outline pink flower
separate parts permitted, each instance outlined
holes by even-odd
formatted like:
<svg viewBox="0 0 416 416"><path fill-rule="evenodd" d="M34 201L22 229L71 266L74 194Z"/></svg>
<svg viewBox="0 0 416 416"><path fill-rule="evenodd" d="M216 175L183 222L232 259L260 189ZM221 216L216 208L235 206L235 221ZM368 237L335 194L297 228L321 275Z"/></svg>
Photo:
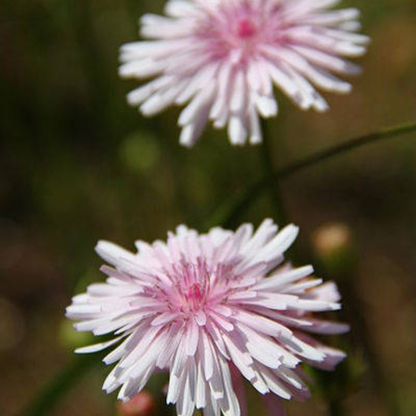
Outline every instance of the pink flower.
<svg viewBox="0 0 416 416"><path fill-rule="evenodd" d="M338 291L335 285L310 276L313 272L311 265L295 269L289 264L283 265L283 254L294 241L298 233L297 227L290 225L278 233L278 227L270 220L265 220L255 233L251 224L242 225L236 232L215 228L207 234L198 235L196 231L180 226L175 234L170 232L167 243L158 241L150 245L141 241L136 242L138 253L134 254L108 242L98 242L97 249L98 254L115 268L104 266L101 270L109 276L106 283L89 285L87 293L74 297L72 305L67 308L67 317L77 321L75 328L80 331L91 331L96 335L115 333L116 339L77 350L78 354L94 352L119 344L103 361L107 364L118 363L104 382L104 390L111 392L121 387L118 398L126 402L142 390L153 373L159 369L170 373L166 402L176 404L179 416L192 416L195 408L203 409L205 416L216 416L221 411L227 416L245 415L243 377L248 380L276 410L282 408L281 399L306 399L310 392L301 377L300 363L305 362L326 370L331 370L345 357L344 353L323 345L307 334L338 334L349 330L346 325L322 320L314 316L315 312L333 311L340 308Z"/></svg>
<svg viewBox="0 0 416 416"><path fill-rule="evenodd" d="M273 94L273 86L280 90L303 110L313 109L321 113L329 108L326 100L317 92L316 88L337 93L349 93L351 85L333 74L349 75L360 73L360 68L344 59L364 55L369 37L354 33L361 25L357 22L360 12L356 9L328 10L340 0L169 0L166 6L167 17L147 14L142 17L142 36L150 40L126 44L121 49L121 62L120 73L121 77L141 79L155 78L127 95L130 105L139 106L144 115L151 116L174 104L181 106L187 104L179 118L179 124L182 128L180 143L186 146L192 146L201 134L209 119L217 129L227 126L231 144L244 145L248 139L253 144L261 142L262 136L259 117L268 118L278 115L278 106Z"/></svg>

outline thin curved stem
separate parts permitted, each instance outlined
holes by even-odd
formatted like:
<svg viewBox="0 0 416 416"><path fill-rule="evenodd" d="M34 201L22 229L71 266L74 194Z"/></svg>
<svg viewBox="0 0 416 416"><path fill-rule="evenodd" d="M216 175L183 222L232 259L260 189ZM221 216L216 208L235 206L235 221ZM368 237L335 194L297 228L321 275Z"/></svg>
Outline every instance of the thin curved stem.
<svg viewBox="0 0 416 416"><path fill-rule="evenodd" d="M273 150L270 133L269 124L263 121L262 125L263 137L263 144L259 147L260 151L261 161L262 162L265 174L265 180L267 182L271 200L276 217L276 221L281 224L286 222L287 217L284 206L279 179L274 180L274 170L275 172L273 157Z"/></svg>
<svg viewBox="0 0 416 416"><path fill-rule="evenodd" d="M217 210L206 225L208 228L215 225L220 225L227 227L234 225L235 220L243 213L251 203L255 201L260 194L267 189L267 187L275 181L279 181L318 163L329 159L334 156L337 156L372 143L393 138L416 131L416 122L411 122L359 137L342 144L317 153L278 171L275 171L270 177L256 181L236 193Z"/></svg>

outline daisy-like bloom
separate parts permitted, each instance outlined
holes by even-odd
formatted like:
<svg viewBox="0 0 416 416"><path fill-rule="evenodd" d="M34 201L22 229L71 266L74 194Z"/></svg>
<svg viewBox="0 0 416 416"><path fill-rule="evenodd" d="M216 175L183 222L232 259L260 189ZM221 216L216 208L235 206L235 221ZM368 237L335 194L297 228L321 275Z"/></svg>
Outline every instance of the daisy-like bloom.
<svg viewBox="0 0 416 416"><path fill-rule="evenodd" d="M273 94L273 86L280 90L303 110L313 109L321 113L329 109L326 100L317 92L316 88L337 93L347 93L352 89L350 84L338 78L335 74L350 75L360 73L360 68L343 58L353 58L364 55L369 38L353 32L359 29L359 10L352 8L337 10L330 10L340 0L169 0L166 6L166 17L148 14L141 17L142 36L149 40L126 44L121 49L121 62L120 73L122 77L139 79L154 78L151 82L143 85L128 95L130 105L139 106L144 116L152 116L173 104L186 106L179 118L179 124L182 128L180 143L186 146L193 145L210 119L216 128L227 127L231 144L244 145L248 139L253 145L262 141L262 134L259 119L277 116L278 106Z"/></svg>
<svg viewBox="0 0 416 416"><path fill-rule="evenodd" d="M105 266L101 269L108 277L106 283L89 285L87 293L74 297L72 305L67 308L67 316L78 322L74 327L80 331L91 331L96 335L115 333L116 339L79 349L79 353L96 352L120 344L103 359L106 364L118 363L105 381L104 390L111 392L121 387L118 398L126 402L144 388L153 372L166 370L169 374L166 403L176 404L178 416L192 416L195 409L203 409L205 416L217 416L222 412L227 416L242 416L246 412L243 381L244 377L262 394L275 415L281 415L282 399L306 399L310 392L301 377L300 363L305 362L325 370L331 370L345 357L344 353L323 345L308 334L339 334L349 329L346 325L320 319L315 313L340 309L339 294L334 283L323 284L321 280L310 276L313 272L311 265L295 269L289 264L283 264L283 254L296 238L299 229L291 225L279 232L272 220L265 220L255 233L251 224L244 224L235 232L214 227L208 234L199 235L196 231L180 225L175 234L170 232L167 243L158 241L150 245L141 241L136 242L138 253L134 254L108 242L98 242L97 253L114 268Z"/></svg>

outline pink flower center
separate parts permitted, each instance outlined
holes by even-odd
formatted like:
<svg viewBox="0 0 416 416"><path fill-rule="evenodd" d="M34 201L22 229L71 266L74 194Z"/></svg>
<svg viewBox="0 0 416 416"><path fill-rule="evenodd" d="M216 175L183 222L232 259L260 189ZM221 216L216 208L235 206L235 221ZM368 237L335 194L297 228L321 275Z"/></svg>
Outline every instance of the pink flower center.
<svg viewBox="0 0 416 416"><path fill-rule="evenodd" d="M193 284L190 289L188 295L188 297L192 300L196 302L201 302L203 298L203 292L199 284Z"/></svg>
<svg viewBox="0 0 416 416"><path fill-rule="evenodd" d="M218 11L218 15L210 14L199 21L196 30L196 35L198 39L204 47L205 51L212 60L223 60L228 57L232 56L234 63L246 63L259 52L262 45L274 44L281 41L284 35L285 22L282 16L282 7L279 3L271 4L269 0L265 0L254 6L250 1L239 1L221 2Z"/></svg>
<svg viewBox="0 0 416 416"><path fill-rule="evenodd" d="M237 32L239 37L245 39L243 38L248 38L253 36L256 32L256 29L254 24L247 18L242 18L244 19L241 19L238 25L238 30Z"/></svg>
<svg viewBox="0 0 416 416"><path fill-rule="evenodd" d="M189 312L194 312L204 307L206 300L206 291L199 283L195 283L190 288L184 289L187 290L183 295L182 310Z"/></svg>
<svg viewBox="0 0 416 416"><path fill-rule="evenodd" d="M217 264L213 267L208 266L207 262L202 259L198 259L196 263L183 262L173 265L168 275L173 284L150 287L146 288L146 294L150 297L157 299L163 304L169 307L172 312L183 315L184 318L195 315L197 312L202 311L209 314L209 310L219 303L223 302L230 290L229 284L234 278L232 265L223 264Z"/></svg>

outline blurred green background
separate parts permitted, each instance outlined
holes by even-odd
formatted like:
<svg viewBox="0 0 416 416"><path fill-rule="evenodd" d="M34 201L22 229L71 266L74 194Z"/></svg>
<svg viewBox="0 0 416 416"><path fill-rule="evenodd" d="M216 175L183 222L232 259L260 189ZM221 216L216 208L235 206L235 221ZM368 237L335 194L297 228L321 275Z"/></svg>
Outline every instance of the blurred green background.
<svg viewBox="0 0 416 416"><path fill-rule="evenodd" d="M162 0L7 0L0 3L0 90L2 99L0 115L0 367L0 415L16 415L34 399L40 387L71 359L74 346L86 341L72 332L62 315L73 293L102 278L98 270L101 263L93 251L97 239L105 238L132 249L134 240L164 238L166 231L183 222L199 229L220 204L246 183L264 175L258 147L232 148L224 131L207 130L195 148L189 151L178 146L177 108L151 119L144 119L125 103L125 95L135 84L117 79L118 46L137 39L137 18L145 12L161 12ZM348 272L349 285L354 287L367 329L385 386L391 386L400 414L412 416L416 414L416 143L414 134L366 147L312 167L281 182L288 219L301 226L298 248L305 261L311 261L307 248L315 243L317 230L331 222L344 222L356 243L357 263ZM345 97L328 96L332 111L326 114L302 113L281 96L282 112L273 123L273 159L280 168L315 152L379 128L416 119L416 0L347 0L344 5L361 7L365 32L374 39L363 62L365 73L354 81L353 93ZM341 401L347 416L392 415L388 401L373 377L360 340L354 340L355 330L342 341L351 354L344 369L329 378L329 385L339 385L339 375L349 371L349 381ZM57 405L52 414L63 416L113 416L115 396L106 397L100 389L107 369L99 365ZM290 415L327 415L328 402L319 392L310 403L289 405ZM268 197L261 197L240 219L257 223L275 213Z"/></svg>

